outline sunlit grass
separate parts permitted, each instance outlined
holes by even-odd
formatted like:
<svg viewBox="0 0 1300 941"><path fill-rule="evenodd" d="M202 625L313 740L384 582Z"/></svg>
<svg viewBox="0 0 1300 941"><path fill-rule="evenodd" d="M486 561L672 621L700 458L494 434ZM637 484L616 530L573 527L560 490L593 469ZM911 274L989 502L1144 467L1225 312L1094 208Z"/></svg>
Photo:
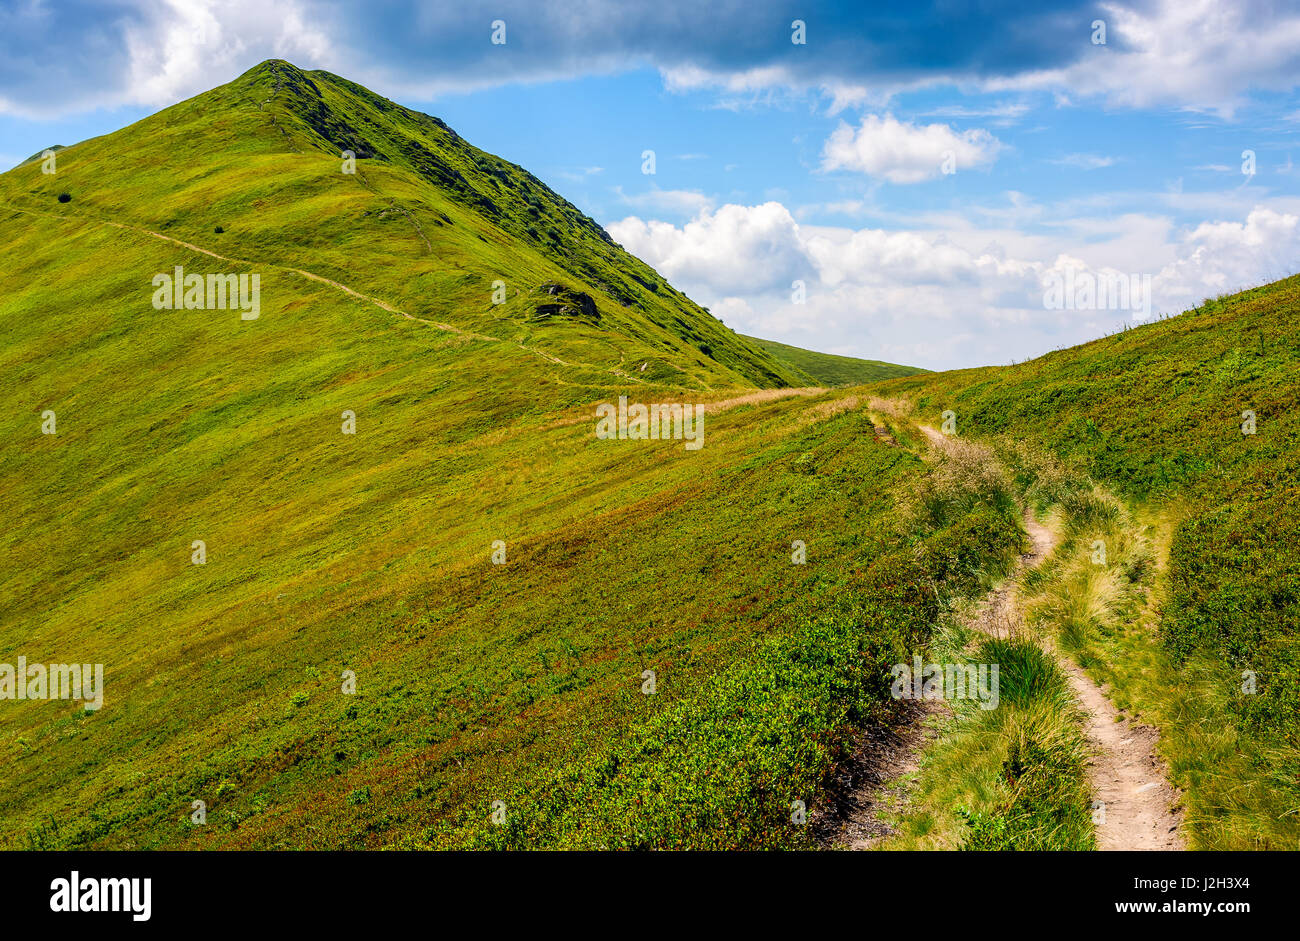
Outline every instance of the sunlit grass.
<svg viewBox="0 0 1300 941"><path fill-rule="evenodd" d="M316 75L329 112L354 119L385 152L343 175L328 125L299 124L289 96L308 87L281 63L107 137L62 150L55 180L29 165L0 177L7 250L0 274L0 369L11 404L1 415L0 660L105 663L105 708L90 714L67 702L6 702L0 712L4 845L51 847L318 848L583 845L798 846L807 834L788 819L792 793L811 804L853 723L888 720L878 661L900 636L927 633L937 589L956 595L1015 554L1014 523L974 507L921 530L903 523L899 499L929 473L917 456L878 442L849 391L764 398L755 389L806 380L745 342L610 243L579 212L518 168L478 151L429 119L382 107L366 92ZM701 451L674 441L599 441L593 434L595 405L625 395L639 403L739 402L708 411ZM262 316L245 323L235 311L153 310L151 277L178 265L192 272L261 272ZM538 286L554 281L592 297L600 323L537 319ZM162 233L235 260L223 261L148 235ZM493 800L509 804L506 830L491 822ZM57 435L40 433L43 410L58 413ZM207 824L190 822L194 799L208 804ZM206 542L207 564L191 564L192 541ZM508 284L506 303L490 302L494 279ZM361 298L294 271L338 280ZM344 670L356 673L356 695L342 692ZM343 412L355 413L356 435L342 434ZM659 679L653 696L641 692L646 670ZM587 817L565 802L580 792Z"/></svg>

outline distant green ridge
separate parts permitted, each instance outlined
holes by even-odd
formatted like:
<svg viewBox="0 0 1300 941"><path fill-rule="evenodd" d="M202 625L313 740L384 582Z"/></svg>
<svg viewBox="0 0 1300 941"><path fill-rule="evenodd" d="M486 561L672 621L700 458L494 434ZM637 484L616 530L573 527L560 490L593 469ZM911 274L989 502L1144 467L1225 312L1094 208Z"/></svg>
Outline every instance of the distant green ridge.
<svg viewBox="0 0 1300 941"><path fill-rule="evenodd" d="M741 337L767 351L776 359L805 373L821 385L838 386L861 384L882 380L915 375L929 371L919 368L812 351L770 340L745 336Z"/></svg>
<svg viewBox="0 0 1300 941"><path fill-rule="evenodd" d="M65 149L65 145L56 144L41 150L25 159L22 164L29 163L43 158L44 154L48 151L56 152Z"/></svg>

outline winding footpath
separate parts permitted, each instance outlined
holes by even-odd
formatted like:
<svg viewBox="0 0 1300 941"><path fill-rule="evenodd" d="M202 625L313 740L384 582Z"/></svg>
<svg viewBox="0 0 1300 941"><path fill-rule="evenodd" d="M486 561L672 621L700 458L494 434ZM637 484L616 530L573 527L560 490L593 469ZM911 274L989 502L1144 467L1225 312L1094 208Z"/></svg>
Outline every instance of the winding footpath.
<svg viewBox="0 0 1300 941"><path fill-rule="evenodd" d="M1185 850L1179 829L1179 814L1171 808L1175 797L1157 753L1158 734L1154 728L1125 720L1099 686L1047 638L1043 645L1059 661L1085 719L1086 732L1094 753L1090 765L1090 780L1098 806L1094 805L1095 831L1099 850ZM830 836L823 844L867 850L889 831L878 819L878 809L907 798L899 779L919 766L921 754L931 737L921 730L932 709L915 715L889 742L873 743L882 747L869 766L887 773L857 773L862 785L840 802L847 805L838 840ZM1032 546L1019 560L1013 573L987 595L971 617L970 626L992 636L1004 636L1022 622L1018 587L1025 572L1043 564L1055 547L1059 534L1038 520L1027 507L1022 518ZM931 426L917 425L934 448L946 451L952 441Z"/></svg>
<svg viewBox="0 0 1300 941"><path fill-rule="evenodd" d="M1086 717L1088 736L1095 750L1090 777L1096 799L1104 809L1104 815L1094 824L1098 847L1102 850L1184 850L1185 846L1179 831L1179 817L1171 808L1175 795L1156 751L1158 733L1153 727L1124 720L1099 686L1075 663L1052 649L1066 673L1074 693Z"/></svg>
<svg viewBox="0 0 1300 941"><path fill-rule="evenodd" d="M1062 654L1048 637L1043 644L1063 668L1086 722L1086 732L1095 752L1090 765L1090 780L1099 808L1094 810L1095 831L1099 850L1185 850L1179 827L1179 816L1172 808L1175 795L1157 753L1158 733L1154 728L1124 719L1105 693L1073 660ZM1023 522L1032 542L1031 551L1023 557L1015 575L994 591L986 605L987 617L980 617L975 625L985 630L1020 618L1015 595L1019 576L1024 569L1037 566L1049 556L1057 540L1057 534L1037 520L1026 507ZM920 429L935 448L946 448L950 440L932 427L920 425Z"/></svg>
<svg viewBox="0 0 1300 941"><path fill-rule="evenodd" d="M400 309L379 298L365 294L337 281L304 269L263 261L255 262L222 254L144 227L82 215L73 215L24 208L10 203L0 203L4 207L14 212L37 217L43 216L92 225L107 226L149 237L219 260L248 267L256 267L286 272L330 287L354 299L407 319L468 339L494 343L511 342L499 338L463 329L447 323L418 317ZM644 385L644 380L615 368L569 363L539 348L516 342L520 349L560 366L602 369L630 382Z"/></svg>

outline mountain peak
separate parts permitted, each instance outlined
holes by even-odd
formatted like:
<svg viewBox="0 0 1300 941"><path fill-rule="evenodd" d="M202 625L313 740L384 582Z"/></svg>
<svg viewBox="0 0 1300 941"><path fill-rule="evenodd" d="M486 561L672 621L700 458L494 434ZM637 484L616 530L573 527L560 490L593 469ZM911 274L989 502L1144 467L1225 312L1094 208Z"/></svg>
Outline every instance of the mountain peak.
<svg viewBox="0 0 1300 941"><path fill-rule="evenodd" d="M268 74L287 74L305 78L308 74L296 65L286 60L277 58L270 58L259 63L240 75L235 82Z"/></svg>
<svg viewBox="0 0 1300 941"><path fill-rule="evenodd" d="M154 232L162 229L202 246L215 234L258 232L259 249L290 246L328 266L337 281L365 286L375 297L402 298L413 283L421 286L409 305L412 315L499 337L548 330L563 358L591 364L611 358L603 372L633 358L659 364L645 376L702 385L807 385L810 377L735 334L616 243L601 226L527 170L471 145L441 120L399 104L327 71L306 71L283 59L267 59L234 80L112 134L78 145L78 160L60 167L60 183L81 204ZM539 286L553 283L584 303L555 305ZM128 204L120 193L150 192L149 200ZM142 179L139 168L168 171Z"/></svg>

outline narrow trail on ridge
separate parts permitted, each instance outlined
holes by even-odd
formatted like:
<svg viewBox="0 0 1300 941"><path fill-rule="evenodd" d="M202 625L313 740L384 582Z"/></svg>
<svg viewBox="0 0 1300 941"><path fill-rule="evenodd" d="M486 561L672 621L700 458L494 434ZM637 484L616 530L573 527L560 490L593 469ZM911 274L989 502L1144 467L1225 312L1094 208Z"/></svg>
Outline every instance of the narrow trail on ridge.
<svg viewBox="0 0 1300 941"><path fill-rule="evenodd" d="M1099 850L1180 850L1185 848L1179 829L1179 816L1171 807L1175 795L1157 753L1158 733L1154 728L1125 720L1101 688L1073 660L1060 652L1048 637L1043 644L1061 665L1086 720L1086 731L1095 753L1090 765L1090 778L1096 800L1102 804L1095 818L1095 831ZM995 591L986 607L988 618L980 617L975 625L983 630L1018 623L1020 615L1015 595L1016 577L1022 569L1039 565L1053 550L1059 535L1038 521L1027 507L1023 519L1034 548L1022 558L1016 574ZM952 440L930 426L919 426L930 442L938 448L947 448Z"/></svg>
<svg viewBox="0 0 1300 941"><path fill-rule="evenodd" d="M469 339L495 343L508 343L512 341L460 328L448 323L418 317L396 307L381 299L358 291L340 282L300 268L264 261L253 261L220 254L204 247L140 226L82 215L57 213L20 207L10 203L0 203L9 210L27 215L42 216L111 227L154 238L215 259L249 267L259 267L286 272L328 286L353 298L409 320ZM539 348L515 341L514 345L551 363L566 367L582 367L603 370L634 383L644 384L645 380L622 371L616 367L603 367L586 364L569 363Z"/></svg>
<svg viewBox="0 0 1300 941"><path fill-rule="evenodd" d="M910 704L904 720L897 728L858 743L857 752L841 774L832 803L837 817L835 831L823 830L819 842L825 848L869 849L892 831L878 816L880 809L895 809L907 800L909 788L899 780L918 769L924 749L936 734L926 720L950 710L942 701L928 700ZM992 636L1006 635L1008 626L1018 623L1018 583L1022 573L1043 563L1055 545L1055 534L1026 509L1022 520L1031 540L1031 548L1019 558L1013 572L984 597L970 618L970 626ZM926 425L917 426L936 448L947 448L950 439ZM877 430L877 439L896 447L893 437Z"/></svg>
<svg viewBox="0 0 1300 941"><path fill-rule="evenodd" d="M1089 772L1095 798L1105 811L1094 818L1099 850L1184 850L1178 816L1171 808L1173 792L1156 752L1157 732L1151 727L1125 721L1103 691L1077 664L1062 654L1048 638L1044 647L1059 661L1085 719L1086 731L1094 752ZM910 789L903 779L919 768L924 750L937 733L925 721L948 708L940 701L916 703L899 727L861 742L831 788L830 822L822 824L817 842L824 848L869 849L893 831L878 815L882 809L898 810L899 803L905 803ZM1019 589L1024 573L1042 564L1054 550L1060 534L1040 521L1028 506L1021 516L1031 544L1011 574L985 596L968 620L968 625L990 636L1007 637L1023 622ZM953 440L932 427L916 425L932 446L942 452L950 448Z"/></svg>

